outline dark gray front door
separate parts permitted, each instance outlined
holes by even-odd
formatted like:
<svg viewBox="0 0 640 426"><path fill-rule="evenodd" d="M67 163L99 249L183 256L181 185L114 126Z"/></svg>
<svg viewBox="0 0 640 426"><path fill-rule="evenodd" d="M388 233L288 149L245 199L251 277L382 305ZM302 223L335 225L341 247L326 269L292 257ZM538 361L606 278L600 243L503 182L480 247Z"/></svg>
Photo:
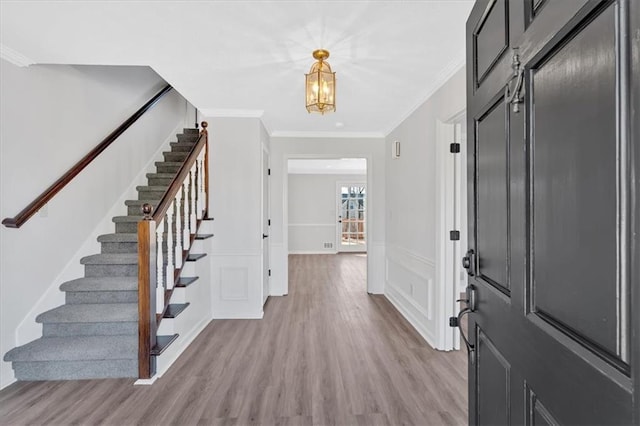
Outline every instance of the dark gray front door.
<svg viewBox="0 0 640 426"><path fill-rule="evenodd" d="M639 203L640 149L639 81L640 0L478 0L467 23L467 69L468 101L469 251L466 262L470 276L468 293L475 302L467 324L471 349L469 368L469 423L488 425L515 424L640 424L640 319L635 308L640 301Z"/></svg>

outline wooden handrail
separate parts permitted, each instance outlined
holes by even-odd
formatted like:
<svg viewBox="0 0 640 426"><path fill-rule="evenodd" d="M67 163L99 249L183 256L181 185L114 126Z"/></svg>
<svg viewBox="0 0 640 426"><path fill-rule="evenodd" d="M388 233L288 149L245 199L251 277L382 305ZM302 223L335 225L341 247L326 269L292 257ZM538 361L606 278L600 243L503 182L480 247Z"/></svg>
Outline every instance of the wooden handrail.
<svg viewBox="0 0 640 426"><path fill-rule="evenodd" d="M159 273L156 268L157 257L162 251L156 240L157 225L162 223L173 204L184 183L190 175L193 166L204 151L204 162L202 166L205 172L203 218L207 218L208 206L208 126L206 122L202 122L202 130L195 144L154 210L150 204L143 204L142 211L144 218L138 224L138 311L139 315L138 342L138 371L140 379L149 379L155 374L156 366L152 351L157 342L157 331L161 316L156 313L156 286ZM172 275L167 272L166 280L172 280L174 285L179 277L179 272L177 268ZM170 301L172 290L167 290L165 293L164 306L165 311ZM189 248L193 244L198 224L195 229L190 229L189 242ZM187 203L190 198L189 193L184 193L184 208L189 209ZM182 250L181 256L183 265L190 250ZM176 228L176 238L180 238L181 230ZM174 248L167 242L167 253ZM169 222L167 226L170 231L173 224ZM189 229L189 224L184 222L185 229Z"/></svg>
<svg viewBox="0 0 640 426"><path fill-rule="evenodd" d="M61 177L43 192L14 217L3 219L2 224L9 228L19 228L39 210L73 179L77 175L94 160L124 132L144 114L150 109L167 93L173 89L171 85L167 85L155 95L138 110L105 138L94 148L73 166Z"/></svg>
<svg viewBox="0 0 640 426"><path fill-rule="evenodd" d="M198 140L185 160L181 168L172 181L170 185L167 189L164 195L156 207L152 214L152 219L157 222L163 219L168 209L182 185L182 184L189 173L191 168L195 162L203 146L207 141L205 134L206 129L200 134Z"/></svg>

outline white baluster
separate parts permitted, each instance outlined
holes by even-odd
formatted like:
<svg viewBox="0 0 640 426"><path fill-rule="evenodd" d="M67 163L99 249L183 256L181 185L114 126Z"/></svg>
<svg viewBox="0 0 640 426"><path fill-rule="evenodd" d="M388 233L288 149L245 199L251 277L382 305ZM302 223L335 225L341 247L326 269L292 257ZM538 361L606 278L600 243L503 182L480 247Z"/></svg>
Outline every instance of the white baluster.
<svg viewBox="0 0 640 426"><path fill-rule="evenodd" d="M173 289L174 281L174 261L173 230L173 225L174 203L172 202L168 209L166 214L167 230L167 256L166 279L166 286L168 290Z"/></svg>
<svg viewBox="0 0 640 426"><path fill-rule="evenodd" d="M184 250L188 250L190 247L189 214L189 203L188 196L189 192L188 188L189 182L189 178L188 174L183 183L184 189L184 198L183 207L184 205L183 220L184 225L183 234L183 240Z"/></svg>
<svg viewBox="0 0 640 426"><path fill-rule="evenodd" d="M162 313L165 304L164 297L165 292L164 285L163 251L162 249L163 245L164 219L157 224L156 232L157 244L157 254L156 265L157 269L156 274L156 313Z"/></svg>
<svg viewBox="0 0 640 426"><path fill-rule="evenodd" d="M183 234L181 222L182 214L181 210L182 200L182 187L180 187L176 195L175 201L176 209L176 235L175 258L175 268L182 268L182 242Z"/></svg>
<svg viewBox="0 0 640 426"><path fill-rule="evenodd" d="M195 233L197 227L196 204L196 189L195 184L196 164L194 163L190 171L190 181L191 179L190 187L191 191L190 192L191 199L190 220L190 232Z"/></svg>
<svg viewBox="0 0 640 426"><path fill-rule="evenodd" d="M197 173L198 183L197 194L198 192L197 201L197 219L201 220L203 218L204 200L203 192L204 187L204 183L203 174L204 170L203 163L204 150L202 150L197 159Z"/></svg>

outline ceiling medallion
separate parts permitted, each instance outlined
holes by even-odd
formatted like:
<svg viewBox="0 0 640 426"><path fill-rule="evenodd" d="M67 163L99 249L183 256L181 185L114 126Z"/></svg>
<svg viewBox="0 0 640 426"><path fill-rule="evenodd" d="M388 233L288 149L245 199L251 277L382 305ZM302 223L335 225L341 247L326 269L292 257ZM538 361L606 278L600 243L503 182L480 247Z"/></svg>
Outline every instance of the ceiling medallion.
<svg viewBox="0 0 640 426"><path fill-rule="evenodd" d="M325 61L329 56L329 51L322 49L318 49L313 52L313 58L317 60L312 66L309 73L305 74L306 78L305 90L306 108L309 113L314 112L324 113L335 111L335 72L332 72L330 65Z"/></svg>

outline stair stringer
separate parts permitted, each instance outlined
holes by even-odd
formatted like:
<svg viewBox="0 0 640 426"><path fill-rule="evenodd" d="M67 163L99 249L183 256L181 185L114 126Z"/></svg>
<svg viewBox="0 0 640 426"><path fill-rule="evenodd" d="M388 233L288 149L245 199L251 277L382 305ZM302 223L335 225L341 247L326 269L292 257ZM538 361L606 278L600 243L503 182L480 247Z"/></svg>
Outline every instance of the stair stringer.
<svg viewBox="0 0 640 426"><path fill-rule="evenodd" d="M91 232L83 243L27 314L18 325L15 332L15 346L21 346L42 336L42 324L36 322L36 317L40 314L65 303L65 293L59 288L62 283L84 276L84 266L79 262L85 256L100 252L102 246L97 240L98 236L113 231L114 226L112 218L123 213L125 200L138 197L136 187L146 183L146 173L153 169L156 161L163 161L163 152L170 148L170 144L183 127L184 123L180 122L171 131L149 161L144 165L128 187L105 214L98 224Z"/></svg>

